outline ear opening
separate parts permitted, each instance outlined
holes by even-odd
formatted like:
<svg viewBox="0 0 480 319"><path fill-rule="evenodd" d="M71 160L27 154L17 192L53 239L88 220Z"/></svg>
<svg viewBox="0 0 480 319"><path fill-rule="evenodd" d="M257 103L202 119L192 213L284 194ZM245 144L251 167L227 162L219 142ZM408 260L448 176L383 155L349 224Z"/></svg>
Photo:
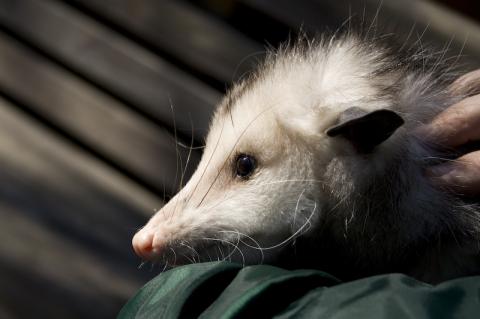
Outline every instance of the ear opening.
<svg viewBox="0 0 480 319"><path fill-rule="evenodd" d="M404 124L402 117L392 110L382 109L369 112L357 107L353 107L346 110L340 115L338 124L326 130L326 134L331 137L343 137L350 141L357 151L364 153L372 152L374 148L389 138L398 128Z"/></svg>

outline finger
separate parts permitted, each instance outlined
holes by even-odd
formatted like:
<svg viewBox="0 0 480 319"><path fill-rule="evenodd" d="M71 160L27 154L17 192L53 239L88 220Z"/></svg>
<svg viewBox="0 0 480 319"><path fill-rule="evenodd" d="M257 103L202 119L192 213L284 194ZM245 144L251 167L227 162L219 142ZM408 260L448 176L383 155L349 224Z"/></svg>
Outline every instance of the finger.
<svg viewBox="0 0 480 319"><path fill-rule="evenodd" d="M480 93L480 69L473 71L468 73L462 76L457 79L451 84L450 89L454 94L465 95L472 95Z"/></svg>
<svg viewBox="0 0 480 319"><path fill-rule="evenodd" d="M472 196L480 196L480 150L467 154L454 161L434 166L427 169L427 174L435 184L447 187L463 195Z"/></svg>
<svg viewBox="0 0 480 319"><path fill-rule="evenodd" d="M480 140L480 95L476 95L467 98L448 108L432 120L432 122L420 128L417 132L419 136L427 138L433 142L452 147L463 145L471 141L476 141Z"/></svg>

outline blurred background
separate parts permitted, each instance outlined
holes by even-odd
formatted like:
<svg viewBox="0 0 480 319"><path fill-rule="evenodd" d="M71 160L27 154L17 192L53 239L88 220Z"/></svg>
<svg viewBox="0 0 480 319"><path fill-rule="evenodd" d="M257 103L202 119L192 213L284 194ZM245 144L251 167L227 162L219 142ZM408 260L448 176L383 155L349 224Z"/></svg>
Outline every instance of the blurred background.
<svg viewBox="0 0 480 319"><path fill-rule="evenodd" d="M451 63L459 63L469 70L480 66L480 2L473 0L383 0L343 1L333 0L184 0L0 0L0 318L113 318L126 301L148 280L160 272L159 266L146 265L139 268L141 262L132 252L130 241L133 234L178 188L186 166L190 146L194 146L184 179L188 178L199 159L210 116L215 105L232 82L246 74L263 55L266 46L276 46L301 28L309 34L336 29L351 15L369 22L377 16L377 33L394 32L393 38L401 43L429 45L441 50L447 48Z"/></svg>

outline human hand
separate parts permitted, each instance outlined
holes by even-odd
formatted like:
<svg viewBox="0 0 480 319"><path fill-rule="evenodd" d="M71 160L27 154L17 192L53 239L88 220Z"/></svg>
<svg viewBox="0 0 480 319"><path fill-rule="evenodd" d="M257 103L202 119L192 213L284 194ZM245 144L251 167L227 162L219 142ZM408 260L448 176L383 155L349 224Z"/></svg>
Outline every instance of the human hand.
<svg viewBox="0 0 480 319"><path fill-rule="evenodd" d="M454 93L456 90L475 92L478 94L466 98L445 110L440 114L429 124L420 129L420 134L425 135L444 146L454 148L460 147L471 142L480 142L480 93L480 70L476 70L463 76L458 79L452 84L451 89ZM431 177L433 182L439 185L444 186L454 191L467 196L480 196L480 150L476 150L462 156L455 160L433 166L427 169L427 176Z"/></svg>

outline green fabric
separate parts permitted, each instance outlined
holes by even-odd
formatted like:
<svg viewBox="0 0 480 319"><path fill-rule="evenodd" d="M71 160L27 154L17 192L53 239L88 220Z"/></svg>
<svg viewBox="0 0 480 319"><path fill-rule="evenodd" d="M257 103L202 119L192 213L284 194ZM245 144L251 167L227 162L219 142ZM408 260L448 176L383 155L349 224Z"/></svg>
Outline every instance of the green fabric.
<svg viewBox="0 0 480 319"><path fill-rule="evenodd" d="M194 264L176 268L159 275L148 283L123 307L118 318L286 318L373 318L436 318L480 318L480 277L470 277L453 280L434 286L425 284L400 274L382 275L344 283L323 272L314 270L300 270L290 271L271 266L261 265L242 268L240 265L224 262Z"/></svg>

